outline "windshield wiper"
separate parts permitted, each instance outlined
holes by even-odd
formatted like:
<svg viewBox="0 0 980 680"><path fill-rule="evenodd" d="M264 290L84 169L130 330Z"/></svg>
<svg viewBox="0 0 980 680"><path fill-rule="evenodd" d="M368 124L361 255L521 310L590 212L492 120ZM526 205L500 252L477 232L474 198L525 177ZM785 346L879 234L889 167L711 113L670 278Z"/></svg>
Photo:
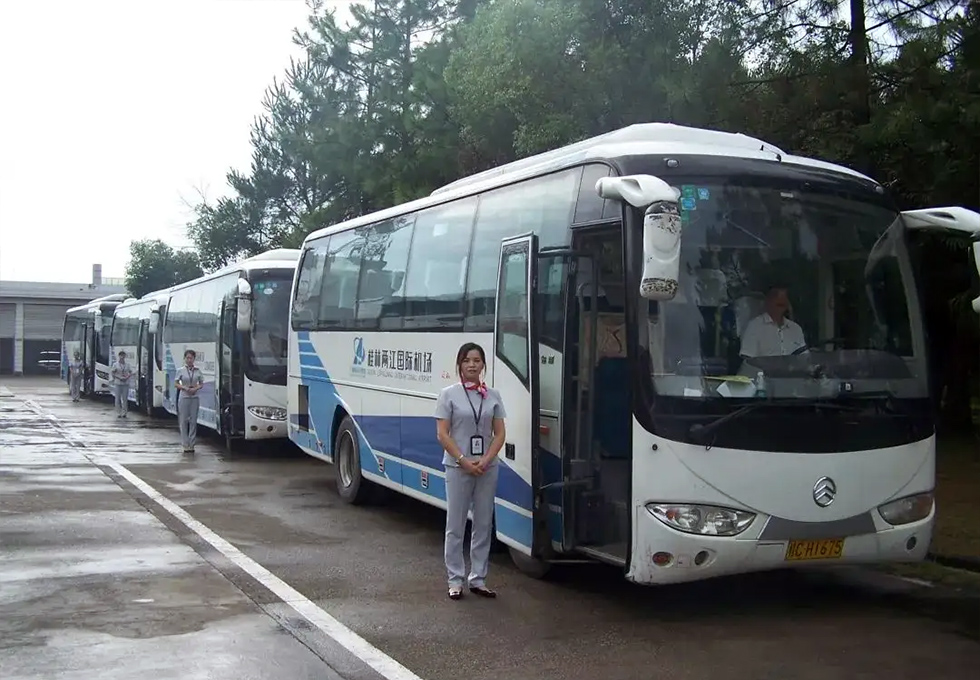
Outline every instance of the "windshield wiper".
<svg viewBox="0 0 980 680"><path fill-rule="evenodd" d="M705 424L697 423L690 426L688 433L693 442L699 444L706 444L713 433L742 416L764 406L812 407L841 412L861 412L863 408L831 402L824 399L791 398L783 400L774 400L762 399L738 408Z"/></svg>

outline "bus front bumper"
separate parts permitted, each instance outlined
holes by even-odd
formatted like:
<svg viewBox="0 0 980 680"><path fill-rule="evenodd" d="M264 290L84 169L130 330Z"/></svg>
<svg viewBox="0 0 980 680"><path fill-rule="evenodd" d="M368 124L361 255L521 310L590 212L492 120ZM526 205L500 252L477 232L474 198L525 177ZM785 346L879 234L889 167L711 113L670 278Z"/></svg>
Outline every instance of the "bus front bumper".
<svg viewBox="0 0 980 680"><path fill-rule="evenodd" d="M760 538L766 525L772 518L760 514L741 535L731 537L688 533L672 528L656 517L642 504L635 508L635 536L631 562L627 578L632 582L651 585L687 582L722 576L786 568L835 566L877 562L908 562L921 561L926 557L934 526L935 508L924 519L897 526L889 525L875 509L869 513L874 521L874 532L842 536L824 536L808 527L808 534L821 538Z"/></svg>
<svg viewBox="0 0 980 680"><path fill-rule="evenodd" d="M280 407L264 406L251 406L245 410L245 426L244 439L249 440L256 440L286 438L288 434L286 415L286 409Z"/></svg>

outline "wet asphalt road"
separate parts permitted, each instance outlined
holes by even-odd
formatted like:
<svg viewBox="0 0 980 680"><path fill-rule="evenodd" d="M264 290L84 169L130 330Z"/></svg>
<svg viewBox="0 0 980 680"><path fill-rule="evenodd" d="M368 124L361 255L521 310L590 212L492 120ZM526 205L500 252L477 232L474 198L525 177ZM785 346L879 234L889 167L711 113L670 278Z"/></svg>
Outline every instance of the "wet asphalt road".
<svg viewBox="0 0 980 680"><path fill-rule="evenodd" d="M174 419L115 418L109 401L71 402L61 381L0 378L0 678L114 679L119 678L314 678L466 680L693 678L776 679L967 677L980 663L977 617L950 616L936 593L895 579L860 572L774 573L660 589L631 586L611 567L580 566L561 569L549 581L535 581L517 572L504 552L494 556L490 579L501 595L493 602L469 596L455 603L444 596L441 512L405 498L390 497L375 507L344 506L335 492L332 467L304 456L287 444L227 454L216 437L201 436L195 455L181 453ZM348 629L394 660L366 664L369 655ZM232 545L223 553L212 546L222 539ZM339 622L317 617L314 604Z"/></svg>

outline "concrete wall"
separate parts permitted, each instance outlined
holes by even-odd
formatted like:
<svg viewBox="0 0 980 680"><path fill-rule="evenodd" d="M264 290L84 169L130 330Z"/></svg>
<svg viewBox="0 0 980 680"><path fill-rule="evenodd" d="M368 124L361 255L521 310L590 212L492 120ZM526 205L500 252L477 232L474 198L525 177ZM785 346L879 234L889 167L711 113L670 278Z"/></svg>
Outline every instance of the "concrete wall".
<svg viewBox="0 0 980 680"><path fill-rule="evenodd" d="M49 357L42 352L60 351L61 335L61 324L55 317L63 319L67 309L84 304L94 299L112 294L125 293L125 287L115 280L102 279L100 269L92 284L72 284L41 282L0 281L0 306L3 312L0 316L0 374L46 373L50 370L43 361ZM25 308L32 313L25 316Z"/></svg>

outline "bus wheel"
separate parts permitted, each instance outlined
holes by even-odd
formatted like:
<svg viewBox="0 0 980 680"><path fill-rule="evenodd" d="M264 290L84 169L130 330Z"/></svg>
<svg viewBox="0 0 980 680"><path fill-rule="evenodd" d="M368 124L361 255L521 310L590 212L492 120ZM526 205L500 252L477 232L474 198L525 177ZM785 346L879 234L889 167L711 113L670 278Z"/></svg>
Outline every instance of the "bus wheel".
<svg viewBox="0 0 980 680"><path fill-rule="evenodd" d="M519 571L526 575L536 579L543 579L549 572L552 564L526 555L518 551L514 547L509 547L509 552L512 560Z"/></svg>
<svg viewBox="0 0 980 680"><path fill-rule="evenodd" d="M335 454L334 461L338 493L345 502L355 505L363 504L367 501L370 494L370 483L365 480L361 474L360 453L357 433L352 420L349 416L345 416L338 429L334 448Z"/></svg>

